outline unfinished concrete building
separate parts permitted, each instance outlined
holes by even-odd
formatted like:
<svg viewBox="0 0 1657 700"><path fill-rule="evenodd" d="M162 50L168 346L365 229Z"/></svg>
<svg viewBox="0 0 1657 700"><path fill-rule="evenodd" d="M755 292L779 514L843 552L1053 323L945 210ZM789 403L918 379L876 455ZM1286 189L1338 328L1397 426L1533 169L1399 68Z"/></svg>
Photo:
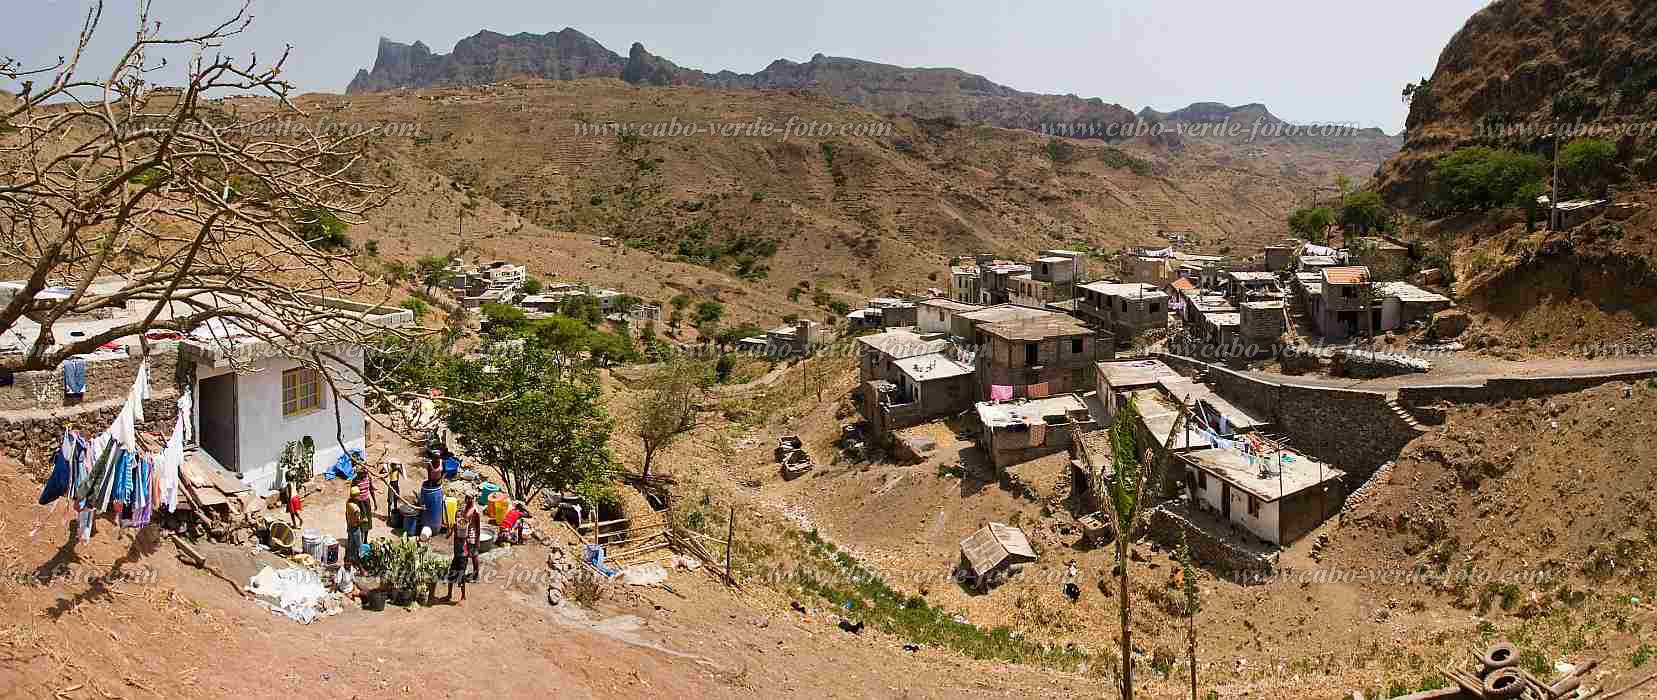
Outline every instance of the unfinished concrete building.
<svg viewBox="0 0 1657 700"><path fill-rule="evenodd" d="M980 347L977 359L981 398L1041 397L1091 389L1093 382L1093 363L1115 355L1108 341L1101 343L1092 330L1068 317L1049 312L1041 312L1044 316L991 323L978 327L978 334L986 341Z"/></svg>
<svg viewBox="0 0 1657 700"><path fill-rule="evenodd" d="M1167 327L1170 296L1154 284L1094 282L1081 286L1075 309L1077 315L1090 324L1098 326L1111 332L1119 344L1129 342L1142 333Z"/></svg>

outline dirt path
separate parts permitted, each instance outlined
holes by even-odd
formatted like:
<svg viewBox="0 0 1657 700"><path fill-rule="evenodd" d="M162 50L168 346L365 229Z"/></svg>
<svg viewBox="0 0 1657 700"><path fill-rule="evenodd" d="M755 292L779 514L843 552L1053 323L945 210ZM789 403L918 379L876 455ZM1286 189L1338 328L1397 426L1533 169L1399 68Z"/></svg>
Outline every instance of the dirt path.
<svg viewBox="0 0 1657 700"><path fill-rule="evenodd" d="M1387 392L1410 386L1455 385L1477 385L1491 379L1526 377L1573 377L1612 373L1642 371L1657 371L1657 358L1638 357L1592 360L1561 358L1521 361L1511 361L1485 357L1459 355L1454 357L1433 359L1434 366L1429 372L1366 380L1315 375L1290 376L1278 373L1254 370L1244 371L1245 375L1265 381L1295 386L1328 387Z"/></svg>

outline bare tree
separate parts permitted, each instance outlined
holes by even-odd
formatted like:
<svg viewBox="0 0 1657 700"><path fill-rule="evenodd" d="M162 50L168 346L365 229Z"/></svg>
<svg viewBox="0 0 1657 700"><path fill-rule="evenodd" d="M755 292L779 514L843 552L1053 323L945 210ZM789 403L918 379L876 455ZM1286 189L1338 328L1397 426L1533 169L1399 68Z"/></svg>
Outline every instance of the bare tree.
<svg viewBox="0 0 1657 700"><path fill-rule="evenodd" d="M322 303L321 297L360 297L373 281L340 246L343 229L384 203L396 189L355 175L373 131L325 133L306 126L305 113L288 98L294 87L280 78L287 52L268 64L251 55L243 62L218 53L224 42L244 32L252 19L246 5L224 22L195 34L165 36L141 0L136 34L108 72L82 76L82 60L101 19L101 2L87 11L74 52L51 66L29 68L10 58L0 59L0 77L23 86L14 104L0 103L0 268L24 279L0 310L0 333L24 347L0 361L11 371L47 369L113 341L158 329L186 332L214 319L260 338L296 360L322 362L337 349L378 330L364 323L366 309ZM61 344L53 330L69 318L108 315L120 308L146 310ZM168 68L164 53L190 53L177 86L157 86L149 77ZM234 95L258 96L250 114L221 98Z"/></svg>

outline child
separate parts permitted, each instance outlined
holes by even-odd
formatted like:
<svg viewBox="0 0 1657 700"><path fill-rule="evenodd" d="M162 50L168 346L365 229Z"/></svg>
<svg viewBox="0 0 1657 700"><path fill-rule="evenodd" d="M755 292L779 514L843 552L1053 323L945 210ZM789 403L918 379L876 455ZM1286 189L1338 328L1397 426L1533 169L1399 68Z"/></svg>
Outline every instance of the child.
<svg viewBox="0 0 1657 700"><path fill-rule="evenodd" d="M388 523L392 521L393 513L398 506L400 498L400 481L403 469L401 464L397 462L391 462L386 465L386 476L388 483L388 508L386 517Z"/></svg>
<svg viewBox="0 0 1657 700"><path fill-rule="evenodd" d="M287 511L290 518L290 526L295 530L302 528L304 522L301 514L302 508L302 500L297 488L290 483L284 486L286 494L285 498Z"/></svg>

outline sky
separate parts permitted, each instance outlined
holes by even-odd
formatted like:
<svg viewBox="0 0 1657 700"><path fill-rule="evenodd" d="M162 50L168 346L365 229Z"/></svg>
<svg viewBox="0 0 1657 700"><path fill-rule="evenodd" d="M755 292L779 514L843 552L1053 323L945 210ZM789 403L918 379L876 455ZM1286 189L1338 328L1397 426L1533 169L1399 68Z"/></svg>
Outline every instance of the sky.
<svg viewBox="0 0 1657 700"><path fill-rule="evenodd" d="M1114 0L1002 3L985 0L843 0L831 3L778 2L774 0L636 0L632 2L569 2L538 0L475 0L436 2L401 0L253 0L254 24L223 47L232 56L270 58L294 46L283 75L303 91L341 92L359 68L371 68L380 36L408 44L420 39L436 53L448 53L456 41L484 29L505 33L546 33L573 26L624 57L633 41L679 65L709 71L755 72L779 57L803 62L816 53L915 67L956 67L1023 91L1098 97L1136 111L1146 106L1165 112L1199 101L1265 104L1275 115L1293 122L1354 122L1398 133L1408 112L1399 94L1404 84L1430 74L1445 43L1487 0L1402 0L1385 4L1290 0L1271 2ZM70 51L90 0L5 0L7 21L0 28L0 55L31 65L49 64ZM151 15L169 32L202 30L233 14L242 0L153 0ZM88 64L105 73L133 34L136 0L108 0Z"/></svg>

